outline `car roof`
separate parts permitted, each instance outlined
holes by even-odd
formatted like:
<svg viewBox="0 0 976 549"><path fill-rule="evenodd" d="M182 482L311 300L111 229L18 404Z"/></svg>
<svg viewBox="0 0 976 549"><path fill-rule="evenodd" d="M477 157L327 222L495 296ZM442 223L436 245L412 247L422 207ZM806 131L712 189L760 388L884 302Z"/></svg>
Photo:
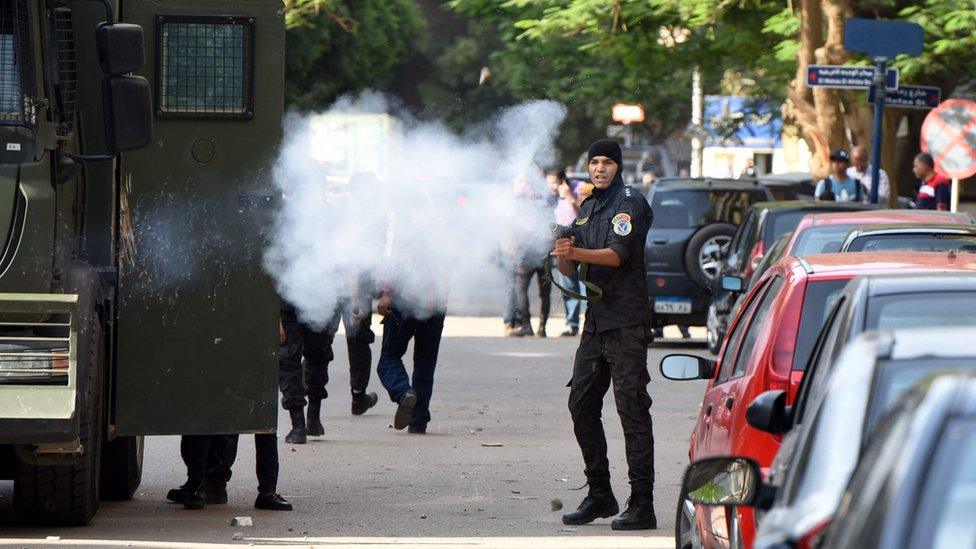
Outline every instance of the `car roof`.
<svg viewBox="0 0 976 549"><path fill-rule="evenodd" d="M976 291L976 273L965 273L954 272L950 273L882 274L875 274L858 277L850 284L867 287L866 296L875 297L896 294L961 291Z"/></svg>
<svg viewBox="0 0 976 549"><path fill-rule="evenodd" d="M969 234L976 233L976 225L970 225L955 223L900 223L894 224L865 225L852 230L851 233L855 233L860 236L887 234L920 233L936 233Z"/></svg>
<svg viewBox="0 0 976 549"><path fill-rule="evenodd" d="M655 180L653 188L655 191L672 190L695 189L708 190L706 189L725 190L763 190L756 180L748 179L700 178L674 177L663 177Z"/></svg>
<svg viewBox="0 0 976 549"><path fill-rule="evenodd" d="M863 224L922 223L949 223L968 224L971 220L967 213L954 213L942 211L927 210L883 209L881 210L867 210L852 212L844 212L816 214L810 214L802 220L799 226L803 228L822 225Z"/></svg>
<svg viewBox="0 0 976 549"><path fill-rule="evenodd" d="M790 262L792 266L802 267L808 275L814 278L828 278L888 273L896 274L905 270L924 271L946 271L957 272L976 271L976 254L953 254L938 252L851 252L841 253L814 254L798 258L792 256L785 258L780 262Z"/></svg>
<svg viewBox="0 0 976 549"><path fill-rule="evenodd" d="M809 210L816 212L825 212L833 210L840 211L858 211L870 209L870 205L854 203L836 202L829 202L809 200L787 200L783 201L771 201L757 202L750 207L757 210L781 211L792 210L796 211Z"/></svg>
<svg viewBox="0 0 976 549"><path fill-rule="evenodd" d="M764 184L791 183L813 182L813 178L811 174L807 172L788 172L790 173L776 174L769 174L759 177L758 180Z"/></svg>

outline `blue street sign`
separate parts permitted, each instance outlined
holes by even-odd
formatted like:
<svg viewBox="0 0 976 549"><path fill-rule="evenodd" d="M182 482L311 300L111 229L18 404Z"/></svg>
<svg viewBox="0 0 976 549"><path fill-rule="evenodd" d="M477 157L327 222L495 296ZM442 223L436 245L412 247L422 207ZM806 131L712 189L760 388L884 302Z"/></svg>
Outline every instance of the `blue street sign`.
<svg viewBox="0 0 976 549"><path fill-rule="evenodd" d="M937 87L925 86L901 86L898 90L886 92L885 97L885 106L899 108L907 108L927 110L937 108L941 101L941 89ZM869 91L868 101L872 104L875 100L875 88L871 87Z"/></svg>
<svg viewBox="0 0 976 549"><path fill-rule="evenodd" d="M807 87L818 87L844 89L867 89L871 87L876 68L872 67L866 67L839 65L809 65L807 71ZM898 68L889 68L886 72L886 89L893 90L898 89L899 73Z"/></svg>
<svg viewBox="0 0 976 549"><path fill-rule="evenodd" d="M881 58L891 59L900 54L921 55L923 47L923 28L914 22L856 18L848 18L845 25L844 47L846 51L865 53L874 59Z"/></svg>

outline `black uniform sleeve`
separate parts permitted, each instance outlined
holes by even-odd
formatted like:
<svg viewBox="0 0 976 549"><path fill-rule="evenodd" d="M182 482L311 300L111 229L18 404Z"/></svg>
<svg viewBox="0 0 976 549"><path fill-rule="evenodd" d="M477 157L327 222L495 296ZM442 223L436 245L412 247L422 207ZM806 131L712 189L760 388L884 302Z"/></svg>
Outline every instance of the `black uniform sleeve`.
<svg viewBox="0 0 976 549"><path fill-rule="evenodd" d="M611 220L610 233L608 237L608 247L618 254L622 265L627 260L633 251L645 245L646 235L652 220L651 210L644 198L638 195L624 197L621 201Z"/></svg>

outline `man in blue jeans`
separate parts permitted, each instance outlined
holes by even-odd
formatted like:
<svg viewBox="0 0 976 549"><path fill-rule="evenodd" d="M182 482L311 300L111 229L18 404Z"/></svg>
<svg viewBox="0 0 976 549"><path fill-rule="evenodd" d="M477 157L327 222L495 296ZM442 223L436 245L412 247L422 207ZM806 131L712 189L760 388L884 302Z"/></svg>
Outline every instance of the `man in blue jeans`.
<svg viewBox="0 0 976 549"><path fill-rule="evenodd" d="M580 182L568 180L564 171L557 168L549 170L546 175L547 184L549 189L549 204L553 209L555 222L561 225L568 226L573 224L579 211L579 205L582 201L579 194ZM560 336L567 337L577 336L579 332L579 322L582 305L582 301L574 297L563 294L563 299L566 311L566 329ZM552 273L557 283L562 287L578 293L583 293L583 289L580 283L578 272L573 272L569 277L557 271Z"/></svg>
<svg viewBox="0 0 976 549"><path fill-rule="evenodd" d="M382 384L387 390L391 400L398 404L393 423L394 429L401 430L407 427L409 433L425 435L430 418L429 405L433 390L434 374L445 317L444 306L418 306L419 300L397 296L396 300L388 289L383 294L377 305L378 312L385 317L381 352L378 365L378 374ZM412 380L407 373L403 358L411 338L414 339L414 359Z"/></svg>

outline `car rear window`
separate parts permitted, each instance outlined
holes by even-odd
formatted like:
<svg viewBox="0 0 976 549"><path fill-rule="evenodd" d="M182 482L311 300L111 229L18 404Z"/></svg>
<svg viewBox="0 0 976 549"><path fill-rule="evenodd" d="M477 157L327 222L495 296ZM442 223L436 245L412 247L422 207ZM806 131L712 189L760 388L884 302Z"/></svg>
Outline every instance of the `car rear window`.
<svg viewBox="0 0 976 549"><path fill-rule="evenodd" d="M946 234L888 234L886 235L868 235L856 238L851 244L847 251L856 252L923 251L939 252L976 253L976 235Z"/></svg>
<svg viewBox="0 0 976 549"><path fill-rule="evenodd" d="M803 210L795 211L778 212L772 214L772 224L767 224L766 233L764 236L765 246L767 250L774 244L779 237L786 233L794 230L804 216L811 212Z"/></svg>
<svg viewBox="0 0 976 549"><path fill-rule="evenodd" d="M750 205L767 199L766 195L761 189L736 191L731 190L683 189L654 191L651 204L654 214L653 228L692 228L719 221L739 225Z"/></svg>
<svg viewBox="0 0 976 549"><path fill-rule="evenodd" d="M843 225L829 225L810 227L803 231L798 238L792 254L797 257L802 257L807 255L823 253L835 253L840 251L845 237L855 226L847 224Z"/></svg>
<svg viewBox="0 0 976 549"><path fill-rule="evenodd" d="M849 280L844 280L814 281L807 284L798 332L793 364L796 371L805 369L814 344L818 336L827 313Z"/></svg>
<svg viewBox="0 0 976 549"><path fill-rule="evenodd" d="M868 308L866 329L890 329L951 326L976 326L976 292L926 292L900 294L875 298L870 301Z"/></svg>

